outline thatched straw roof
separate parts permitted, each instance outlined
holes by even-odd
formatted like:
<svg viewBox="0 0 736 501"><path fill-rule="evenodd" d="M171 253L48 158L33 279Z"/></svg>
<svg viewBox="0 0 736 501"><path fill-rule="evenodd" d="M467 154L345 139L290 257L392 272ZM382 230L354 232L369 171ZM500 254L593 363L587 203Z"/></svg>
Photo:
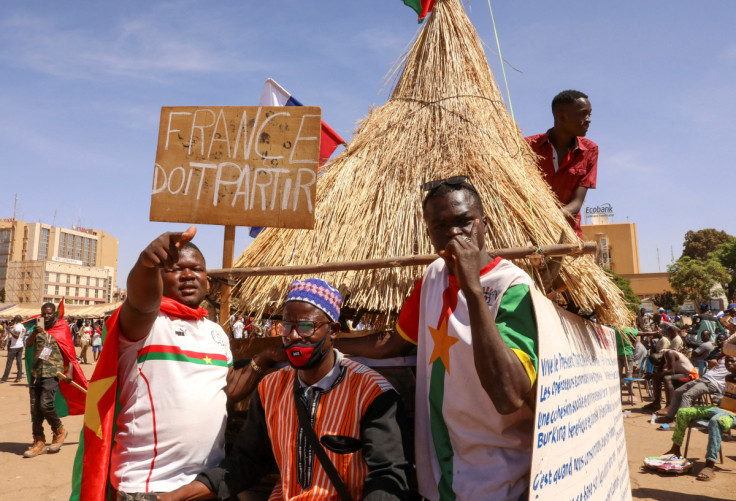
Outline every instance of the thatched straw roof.
<svg viewBox="0 0 736 501"><path fill-rule="evenodd" d="M512 122L491 72L479 38L458 0L438 0L434 11L405 58L390 100L364 118L348 148L328 165L318 181L315 230L265 229L235 262L236 267L312 264L433 253L422 217L420 184L428 181L466 173L482 195L489 223L486 244L490 249L557 243L563 231L570 243L577 238L560 213L558 201L536 168L535 157ZM346 298L345 307L380 313L383 321L390 322L423 272L423 266L362 271L326 273L321 277L337 286ZM589 256L565 259L560 276L575 304L584 310L593 310L601 321L623 326L629 315L619 291ZM278 311L290 282L301 276L246 277L235 286L233 297L237 310L260 314ZM528 262L516 261L533 275L537 274Z"/></svg>

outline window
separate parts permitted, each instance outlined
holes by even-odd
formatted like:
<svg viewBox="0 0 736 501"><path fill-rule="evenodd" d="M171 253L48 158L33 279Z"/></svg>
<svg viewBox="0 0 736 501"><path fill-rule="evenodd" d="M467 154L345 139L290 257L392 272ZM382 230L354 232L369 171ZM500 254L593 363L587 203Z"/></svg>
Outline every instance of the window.
<svg viewBox="0 0 736 501"><path fill-rule="evenodd" d="M71 275L67 274L66 277L66 283L71 283Z"/></svg>
<svg viewBox="0 0 736 501"><path fill-rule="evenodd" d="M82 260L84 265L89 266L90 264L89 253L90 243L90 239L88 238L83 238L83 243Z"/></svg>
<svg viewBox="0 0 736 501"><path fill-rule="evenodd" d="M55 275L55 282L60 282L60 275L61 274L57 273Z"/></svg>
<svg viewBox="0 0 736 501"><path fill-rule="evenodd" d="M50 274L49 272L45 272L45 280L47 283L50 279Z"/></svg>
<svg viewBox="0 0 736 501"><path fill-rule="evenodd" d="M75 239L74 248L74 259L77 260L82 260L82 237L78 237Z"/></svg>
<svg viewBox="0 0 736 501"><path fill-rule="evenodd" d="M97 244L97 240L93 239L91 240L90 259L90 264L91 266L95 266L97 264L96 257Z"/></svg>
<svg viewBox="0 0 736 501"><path fill-rule="evenodd" d="M64 255L66 258L71 259L73 258L73 252L74 244L76 236L74 235L69 234L67 240L66 247Z"/></svg>
<svg viewBox="0 0 736 501"><path fill-rule="evenodd" d="M45 228L41 228L41 234L38 260L46 260L47 258L48 251L49 233L49 229Z"/></svg>
<svg viewBox="0 0 736 501"><path fill-rule="evenodd" d="M59 294L59 286L55 286L55 289L54 294L57 295Z"/></svg>
<svg viewBox="0 0 736 501"><path fill-rule="evenodd" d="M76 284L80 284L81 277L77 275L76 278Z"/></svg>

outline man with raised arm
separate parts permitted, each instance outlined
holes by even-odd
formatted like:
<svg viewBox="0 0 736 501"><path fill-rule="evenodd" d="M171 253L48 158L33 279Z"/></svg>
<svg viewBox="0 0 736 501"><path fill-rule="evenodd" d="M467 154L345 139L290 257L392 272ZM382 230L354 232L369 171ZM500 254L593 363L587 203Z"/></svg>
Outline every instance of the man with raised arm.
<svg viewBox="0 0 736 501"><path fill-rule="evenodd" d="M227 398L235 395L225 388L228 380L240 380L241 386L250 376L232 370L232 357L227 336L220 326L207 319L207 310L200 307L209 289L205 260L201 252L191 241L197 231L193 225L187 231L164 233L145 248L128 277L128 297L107 323L107 337L90 386L84 432L84 458L78 457L75 466L72 500L104 500L106 492L117 491L117 500L149 499L142 494L169 491L188 483L202 470L216 466L224 457L224 438Z"/></svg>
<svg viewBox="0 0 736 501"><path fill-rule="evenodd" d="M374 358L402 355L414 346L418 345L415 440L417 473L420 494L430 500L519 500L528 489L531 460L538 347L536 320L530 293L533 283L528 275L510 262L500 258L491 258L484 248L486 219L479 194L465 175L428 183L423 188L428 192L423 202L424 216L430 239L439 256L428 268L403 306L397 325L398 332L339 341L337 346L346 353Z"/></svg>

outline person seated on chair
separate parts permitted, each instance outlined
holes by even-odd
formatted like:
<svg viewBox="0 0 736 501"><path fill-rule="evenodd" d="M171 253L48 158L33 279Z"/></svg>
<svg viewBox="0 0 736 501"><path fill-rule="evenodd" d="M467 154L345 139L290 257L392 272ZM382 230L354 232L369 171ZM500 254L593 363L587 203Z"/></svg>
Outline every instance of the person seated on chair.
<svg viewBox="0 0 736 501"><path fill-rule="evenodd" d="M704 406L688 407L679 409L676 416L676 422L672 439L673 443L671 448L664 454L682 457L681 448L686 430L692 421L699 419L708 419L708 441L706 451L706 463L697 476L698 480L710 480L714 475L714 467L721 445L722 433L728 432L733 426L736 415L736 357L726 357L725 366L730 373L725 379L724 397L718 406Z"/></svg>
<svg viewBox="0 0 736 501"><path fill-rule="evenodd" d="M649 410L657 411L661 409L661 393L663 384L665 388L665 393L666 407L663 411L667 411L675 389L675 385L679 386L680 384L688 382L699 377L698 371L686 356L672 349L666 349L650 356L650 360L656 369L652 376L652 382L653 402L643 407L644 410L651 411Z"/></svg>
<svg viewBox="0 0 736 501"><path fill-rule="evenodd" d="M669 423L673 422L677 411L681 408L692 407L695 401L700 397L704 395L722 395L725 388L725 377L731 373L726 366L726 359L732 359L734 358L725 356L717 361L713 360L709 362L709 370L700 378L686 383L675 391L668 409L664 416L657 419L658 423Z"/></svg>
<svg viewBox="0 0 736 501"><path fill-rule="evenodd" d="M716 337L715 346L708 356L706 357L706 361L710 364L710 360L716 360L720 359L723 355L722 349L725 342L728 337L726 334L722 333Z"/></svg>
<svg viewBox="0 0 736 501"><path fill-rule="evenodd" d="M330 499L399 500L409 498L408 475L409 464L405 454L403 402L396 390L378 373L343 356L333 345L340 328L339 317L342 300L339 292L320 278L292 282L284 307L280 332L285 353L291 366L265 376L252 397L246 421L229 454L219 467L198 475L194 481L170 493L158 495L159 501L214 499L229 499L272 472L280 472L281 476L271 495L271 499ZM262 374L265 369L250 363L256 373Z"/></svg>
<svg viewBox="0 0 736 501"><path fill-rule="evenodd" d="M711 332L708 330L704 330L701 334L701 343L698 347L694 349L691 356L691 360L694 366L698 367L700 362L705 362L710 354L714 350L714 345L710 342L711 336Z"/></svg>

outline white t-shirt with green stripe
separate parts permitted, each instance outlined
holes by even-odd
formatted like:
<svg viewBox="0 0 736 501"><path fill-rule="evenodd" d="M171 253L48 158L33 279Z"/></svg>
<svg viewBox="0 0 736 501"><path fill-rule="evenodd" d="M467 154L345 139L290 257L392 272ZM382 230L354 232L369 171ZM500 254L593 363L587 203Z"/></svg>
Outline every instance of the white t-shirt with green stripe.
<svg viewBox="0 0 736 501"><path fill-rule="evenodd" d="M173 318L161 313L156 320L149 335L138 342L131 342L121 336L119 344L119 399L120 405L110 467L111 483L117 490L128 493L143 492L167 492L190 482L202 471L216 466L224 457L224 435L227 415L225 390L227 373L232 360L228 337L219 325L206 319L196 321Z"/></svg>
<svg viewBox="0 0 736 501"><path fill-rule="evenodd" d="M417 470L420 494L431 500L517 500L528 486L531 458L534 414L526 405L511 415L499 415L481 384L475 368L467 303L454 278L447 273L444 261L440 258L429 266L402 309L396 328L402 336L418 345L415 442ZM529 289L533 284L529 276L515 265L498 257L480 271L480 281L486 301L503 339L519 358L533 384L536 379L537 361L537 329Z"/></svg>

